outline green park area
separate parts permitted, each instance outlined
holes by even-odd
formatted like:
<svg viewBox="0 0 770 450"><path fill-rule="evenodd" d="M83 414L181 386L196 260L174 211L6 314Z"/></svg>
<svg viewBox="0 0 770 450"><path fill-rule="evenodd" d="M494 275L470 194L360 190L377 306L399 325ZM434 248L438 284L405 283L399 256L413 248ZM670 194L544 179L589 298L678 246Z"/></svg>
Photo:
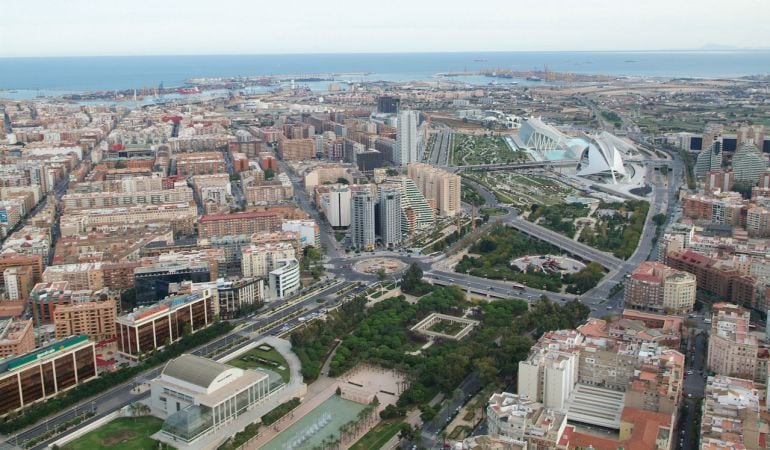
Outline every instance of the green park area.
<svg viewBox="0 0 770 450"><path fill-rule="evenodd" d="M461 201L471 205L478 206L485 204L485 200L476 190L469 186L462 185L461 190Z"/></svg>
<svg viewBox="0 0 770 450"><path fill-rule="evenodd" d="M143 416L134 418L121 417L111 421L97 429L90 432L64 446L63 449L70 450L88 450L118 448L124 450L168 449L169 447L149 437L160 430L163 422L162 420L151 416Z"/></svg>
<svg viewBox="0 0 770 450"><path fill-rule="evenodd" d="M456 166L469 165L526 162L529 156L524 152L512 150L502 137L477 135L461 134L458 133L454 135L454 143L451 156L451 164Z"/></svg>
<svg viewBox="0 0 770 450"><path fill-rule="evenodd" d="M614 256L623 259L629 258L635 251L641 237L649 208L649 203L645 201L628 201L621 203L601 203L596 213L596 224L592 227L586 227L580 232L579 241L602 251L612 252Z"/></svg>
<svg viewBox="0 0 770 450"><path fill-rule="evenodd" d="M579 271L571 274L562 274L558 272L547 272L534 267L528 267L524 272L510 264L513 259L529 255L556 255L561 253L559 249L548 243L525 236L514 229L501 224L496 224L469 249L469 255L465 255L455 267L455 271L485 278L518 282L532 288L558 292L566 285L566 291L570 293L582 293L594 287L604 276L604 269L596 263L591 263Z"/></svg>
<svg viewBox="0 0 770 450"><path fill-rule="evenodd" d="M458 287L440 287L424 283L420 268L413 264L405 273L401 287L406 293L425 292L413 303L401 296L389 298L367 308L365 299L357 299L343 305L344 311L330 316L325 323L311 323L291 335L292 346L306 367L318 368L339 342L330 364L330 376L336 376L363 362L401 371L411 382L396 404L387 406L380 416L384 420L392 420L393 425L386 422L355 448L377 448L396 432L395 423L401 421L409 408L420 408L422 421L436 420L438 408L429 404L431 399L440 392L450 395L471 372L477 373L483 383L501 387L509 385L515 378L519 362L527 356L533 341L546 331L575 327L584 321L590 310L578 301L556 304L544 297L531 303L513 299L490 302L470 303ZM468 317L479 321L480 325L463 340L436 340L433 345L423 348L429 338L409 329L433 312L456 315L471 311ZM422 347L418 353L410 350Z"/></svg>
<svg viewBox="0 0 770 450"><path fill-rule="evenodd" d="M384 445L401 430L403 424L401 421L392 419L388 420L385 420L376 425L373 429L368 432L351 447L352 450L361 450L378 449L383 448Z"/></svg>
<svg viewBox="0 0 770 450"><path fill-rule="evenodd" d="M288 364L285 359L278 351L268 345L263 345L250 350L236 359L227 363L230 365L243 369L266 369L274 372L280 375L282 379L285 383L289 381L290 375Z"/></svg>
<svg viewBox="0 0 770 450"><path fill-rule="evenodd" d="M492 192L500 203L510 204L522 208L528 208L532 205L550 205L563 204L566 197L575 194L575 189L552 176L537 174L524 174L508 172L474 172L463 175L477 182Z"/></svg>
<svg viewBox="0 0 770 450"><path fill-rule="evenodd" d="M575 223L575 219L588 216L589 211L589 207L582 204L561 204L557 205L541 205L535 206L528 218L529 221L538 223L538 224L571 238L573 238L577 230Z"/></svg>

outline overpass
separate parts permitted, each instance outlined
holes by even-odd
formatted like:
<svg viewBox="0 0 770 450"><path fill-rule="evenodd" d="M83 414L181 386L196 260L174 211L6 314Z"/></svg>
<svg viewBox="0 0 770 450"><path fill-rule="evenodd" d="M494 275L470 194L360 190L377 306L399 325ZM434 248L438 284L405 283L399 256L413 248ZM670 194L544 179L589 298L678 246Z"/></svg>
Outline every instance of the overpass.
<svg viewBox="0 0 770 450"><path fill-rule="evenodd" d="M509 170L526 169L548 167L553 167L576 166L579 161L572 159L563 159L565 160L533 161L522 163L508 163L482 164L458 166L454 167L454 171L457 172L483 170L488 171Z"/></svg>
<svg viewBox="0 0 770 450"><path fill-rule="evenodd" d="M623 266L624 261L616 257L573 240L567 237L521 218L515 217L505 222L507 225L516 229L520 232L527 235L549 243L561 249L565 252L586 261L599 263L608 270L617 270Z"/></svg>

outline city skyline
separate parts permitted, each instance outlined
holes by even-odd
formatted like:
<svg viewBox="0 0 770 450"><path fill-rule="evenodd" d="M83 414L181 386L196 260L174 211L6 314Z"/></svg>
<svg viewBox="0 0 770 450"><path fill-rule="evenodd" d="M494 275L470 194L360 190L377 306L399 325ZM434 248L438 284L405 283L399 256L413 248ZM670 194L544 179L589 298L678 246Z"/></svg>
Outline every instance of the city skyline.
<svg viewBox="0 0 770 450"><path fill-rule="evenodd" d="M582 4L578 9L565 0L552 0L545 18L543 5L487 1L473 9L448 7L431 2L415 4L398 0L372 17L359 5L346 0L333 11L311 2L296 2L289 5L271 5L270 10L239 0L220 2L215 11L205 2L168 2L157 4L142 0L116 7L112 4L95 4L82 0L61 4L47 0L34 0L23 4L6 5L7 16L15 19L0 28L0 57L131 56L156 55L376 53L550 51L650 51L762 49L770 47L770 35L762 24L762 15L744 12L761 9L762 3L755 0L739 0L727 11L714 0L669 2L657 0L640 5L596 0ZM715 36L713 31L727 23L742 23L727 35ZM718 15L710 14L716 7L722 12Z"/></svg>

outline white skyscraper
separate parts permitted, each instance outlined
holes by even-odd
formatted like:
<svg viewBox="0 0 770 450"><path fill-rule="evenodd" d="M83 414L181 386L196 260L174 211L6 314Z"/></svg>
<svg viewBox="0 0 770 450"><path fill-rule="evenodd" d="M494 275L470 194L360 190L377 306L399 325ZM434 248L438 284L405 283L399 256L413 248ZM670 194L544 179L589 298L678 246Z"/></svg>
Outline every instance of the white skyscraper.
<svg viewBox="0 0 770 450"><path fill-rule="evenodd" d="M374 249L375 241L374 198L371 192L367 190L365 191L358 191L354 193L351 200L350 229L350 233L352 245L357 249L366 251Z"/></svg>
<svg viewBox="0 0 770 450"><path fill-rule="evenodd" d="M401 198L399 190L394 188L383 188L380 193L379 211L380 233L383 247L388 248L398 247L401 243L402 238L401 215Z"/></svg>
<svg viewBox="0 0 770 450"><path fill-rule="evenodd" d="M405 110L398 113L396 147L393 156L393 163L399 165L405 165L409 163L418 161L418 144L417 125L418 119L416 111Z"/></svg>

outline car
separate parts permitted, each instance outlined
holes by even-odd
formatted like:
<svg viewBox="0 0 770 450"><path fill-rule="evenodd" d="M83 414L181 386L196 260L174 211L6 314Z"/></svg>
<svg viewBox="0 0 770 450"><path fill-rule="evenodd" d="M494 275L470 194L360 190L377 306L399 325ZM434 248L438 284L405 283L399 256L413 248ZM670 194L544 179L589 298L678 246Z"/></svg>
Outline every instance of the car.
<svg viewBox="0 0 770 450"><path fill-rule="evenodd" d="M688 375L692 375L694 372L691 370L689 370L685 373Z"/></svg>

